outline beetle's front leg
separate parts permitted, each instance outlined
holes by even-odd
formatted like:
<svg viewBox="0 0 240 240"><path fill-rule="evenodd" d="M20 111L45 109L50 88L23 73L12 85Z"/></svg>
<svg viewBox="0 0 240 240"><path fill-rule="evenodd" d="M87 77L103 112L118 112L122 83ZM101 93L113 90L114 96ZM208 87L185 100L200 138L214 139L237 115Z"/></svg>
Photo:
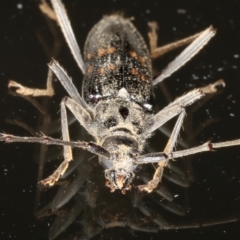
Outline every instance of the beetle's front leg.
<svg viewBox="0 0 240 240"><path fill-rule="evenodd" d="M69 165L69 162L73 160L72 151L72 147L70 146L63 146L63 150L64 160L54 173L47 178L39 182L43 185L53 186L65 172ZM62 137L64 141L70 141L68 126L67 113L66 114L65 98L61 103L61 123Z"/></svg>
<svg viewBox="0 0 240 240"><path fill-rule="evenodd" d="M149 193L153 191L158 185L162 178L164 167L168 164L168 160L164 160L166 161L160 161L158 164L158 166L155 172L152 180L147 183L148 184L138 186L138 189L141 191L145 191ZM169 140L163 152L166 156L173 151L173 149L177 141L178 136L182 126L184 118L186 114L185 109L182 109L182 111L179 116L171 135Z"/></svg>
<svg viewBox="0 0 240 240"><path fill-rule="evenodd" d="M66 107L72 112L79 122L84 128L90 132L91 132L91 128L88 126L91 125L92 119L89 113L83 108L81 104L80 104L74 100L68 97L66 97L62 100L61 105L61 120L62 136L64 141L70 141L69 133L68 128L68 122L67 118ZM42 180L40 183L51 186L55 184L58 180L65 172L68 167L69 163L69 162L73 160L72 151L72 147L70 146L66 146L66 145L63 147L64 151L64 160L54 173L46 179ZM102 150L95 148L96 152L98 152Z"/></svg>

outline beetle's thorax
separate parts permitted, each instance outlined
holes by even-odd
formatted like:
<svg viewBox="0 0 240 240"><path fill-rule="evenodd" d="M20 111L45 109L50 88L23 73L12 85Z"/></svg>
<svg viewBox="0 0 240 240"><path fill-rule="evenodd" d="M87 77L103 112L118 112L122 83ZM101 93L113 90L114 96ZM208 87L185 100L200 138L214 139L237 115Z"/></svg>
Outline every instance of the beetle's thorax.
<svg viewBox="0 0 240 240"><path fill-rule="evenodd" d="M116 144L120 144L126 142L127 146L132 145L140 151L141 151L146 138L143 139L142 133L144 132L146 120L149 116L142 107L130 99L127 92L124 88L119 90L119 95L115 98L109 98L102 100L97 104L95 109L94 126L97 138L98 145L99 144L107 149L112 145L112 141Z"/></svg>

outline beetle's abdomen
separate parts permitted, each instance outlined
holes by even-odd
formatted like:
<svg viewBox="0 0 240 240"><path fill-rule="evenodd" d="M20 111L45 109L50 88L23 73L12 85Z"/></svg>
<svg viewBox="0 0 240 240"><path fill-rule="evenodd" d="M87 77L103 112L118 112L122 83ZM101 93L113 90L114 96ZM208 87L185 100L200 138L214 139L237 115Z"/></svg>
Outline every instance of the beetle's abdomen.
<svg viewBox="0 0 240 240"><path fill-rule="evenodd" d="M96 104L99 100L109 98L116 97L120 89L124 87L130 95L131 99L146 108L151 108L153 95L152 86L152 78L151 63L147 47L142 37L133 25L129 20L117 15L114 15L105 17L93 27L89 34L85 44L84 55L86 66L86 73L84 78L83 95L87 103L92 104Z"/></svg>

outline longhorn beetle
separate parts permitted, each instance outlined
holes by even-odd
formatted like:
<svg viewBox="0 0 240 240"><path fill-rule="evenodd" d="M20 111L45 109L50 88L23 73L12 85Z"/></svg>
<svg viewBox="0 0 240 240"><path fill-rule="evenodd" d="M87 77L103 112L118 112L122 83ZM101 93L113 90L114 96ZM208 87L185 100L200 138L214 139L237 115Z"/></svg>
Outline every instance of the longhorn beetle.
<svg viewBox="0 0 240 240"><path fill-rule="evenodd" d="M131 188L131 184L138 169L141 164L158 163L153 179L146 184L138 186L140 191L152 192L161 180L164 167L171 159L219 148L240 144L240 139L232 141L217 143L208 142L200 146L180 151L173 151L176 142L186 113L185 108L203 97L205 93L198 89L191 91L179 98L157 113L153 114L153 102L154 98L153 87L177 70L195 55L215 34L215 30L211 27L198 34L161 48L157 48L156 24L151 23L150 41L151 57L155 58L174 48L190 43L192 43L153 80L150 54L142 37L133 25L130 20L118 15L106 16L95 25L87 37L84 50L84 61L82 57L65 10L60 0L51 0L59 24L74 57L84 75L83 88L83 96L80 96L70 78L60 65L54 59L49 65L49 79L55 74L70 96L63 99L61 103L61 120L63 141L44 136L40 137L19 137L2 133L0 140L8 142L36 142L50 144L63 145L64 153L64 160L52 175L41 181L41 184L51 186L63 175L72 159L72 147L80 147L99 156L99 162L105 170L106 184L113 193L118 188L124 193ZM146 140L151 136L153 132L175 116L179 116L164 151L142 155ZM96 142L71 142L69 135L66 108L70 110L79 122L94 138ZM51 86L42 91L29 89L11 80L9 87L18 87L17 92L24 95L42 96L52 94Z"/></svg>

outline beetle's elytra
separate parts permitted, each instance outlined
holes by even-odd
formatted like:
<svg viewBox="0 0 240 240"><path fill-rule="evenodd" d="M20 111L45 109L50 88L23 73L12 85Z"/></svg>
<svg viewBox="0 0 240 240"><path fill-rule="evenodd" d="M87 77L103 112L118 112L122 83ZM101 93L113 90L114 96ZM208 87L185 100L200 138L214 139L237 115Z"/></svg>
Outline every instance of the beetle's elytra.
<svg viewBox="0 0 240 240"><path fill-rule="evenodd" d="M148 49L141 35L129 20L117 15L113 15L111 16L106 16L95 25L90 32L87 38L84 51L84 55L86 70L84 78L84 97L87 103L96 105L101 100L108 98L116 98L120 89L125 88L128 93L131 100L137 103L145 109L152 112L153 97L152 76L152 69L150 57Z"/></svg>

